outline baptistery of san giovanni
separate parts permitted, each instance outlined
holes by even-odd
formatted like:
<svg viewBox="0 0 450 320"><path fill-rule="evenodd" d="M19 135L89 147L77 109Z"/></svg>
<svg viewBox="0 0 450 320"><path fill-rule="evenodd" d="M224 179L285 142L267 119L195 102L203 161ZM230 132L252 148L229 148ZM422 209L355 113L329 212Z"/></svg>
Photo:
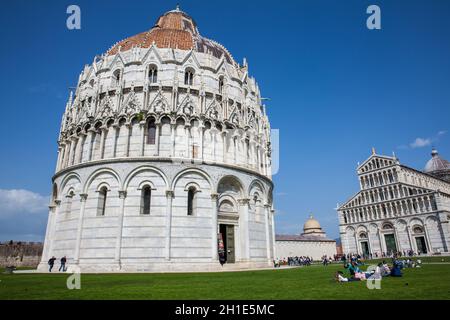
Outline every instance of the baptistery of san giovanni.
<svg viewBox="0 0 450 320"><path fill-rule="evenodd" d="M249 76L247 63L238 64L224 46L200 35L194 19L178 9L162 14L151 29L116 43L109 50L83 69L74 95L70 97L63 115L58 144L58 157L43 256L39 269L45 270L48 258L67 256L69 264L78 265L82 271L135 271L214 270L220 268L218 257L218 242L223 241L227 263L239 268L268 266L274 255L274 214L272 202L270 127L255 79Z"/></svg>

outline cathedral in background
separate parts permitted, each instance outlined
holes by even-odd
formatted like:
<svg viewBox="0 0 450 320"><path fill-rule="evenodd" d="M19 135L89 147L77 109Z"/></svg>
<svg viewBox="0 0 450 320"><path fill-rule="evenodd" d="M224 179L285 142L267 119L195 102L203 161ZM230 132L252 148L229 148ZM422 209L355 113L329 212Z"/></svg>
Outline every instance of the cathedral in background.
<svg viewBox="0 0 450 320"><path fill-rule="evenodd" d="M373 255L388 255L395 252L429 254L449 253L450 246L450 163L439 155L436 149L432 149L431 158L427 163L423 172L404 165L394 156L390 157L376 154L374 149L372 155L357 168L358 179L360 183L360 191L338 208L341 241L344 254L355 253L367 256Z"/></svg>

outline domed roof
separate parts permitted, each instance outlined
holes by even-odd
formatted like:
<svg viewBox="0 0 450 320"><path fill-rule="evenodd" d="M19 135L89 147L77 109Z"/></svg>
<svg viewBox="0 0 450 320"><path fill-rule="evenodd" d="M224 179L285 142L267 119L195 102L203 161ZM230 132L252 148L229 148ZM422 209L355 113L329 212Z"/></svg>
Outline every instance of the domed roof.
<svg viewBox="0 0 450 320"><path fill-rule="evenodd" d="M309 231L307 230L318 229L322 230L321 229L320 223L315 219L314 219L312 215L310 215L309 219L306 221L303 228L304 232Z"/></svg>
<svg viewBox="0 0 450 320"><path fill-rule="evenodd" d="M440 157L437 150L433 148L431 153L432 157L427 163L424 170L425 173L432 173L436 171L443 171L450 170L450 162Z"/></svg>
<svg viewBox="0 0 450 320"><path fill-rule="evenodd" d="M235 64L231 54L223 46L216 42L201 36L198 31L197 26L194 20L177 6L175 10L169 11L158 18L154 26L149 30L130 37L115 44L107 53L107 55L113 55L119 52L127 51L134 47L148 48L153 44L160 48L169 48L185 50L194 50L198 52L207 53L219 58L223 55L229 64Z"/></svg>
<svg viewBox="0 0 450 320"><path fill-rule="evenodd" d="M325 233L322 229L319 222L310 215L309 219L304 224L302 236L313 236L326 237Z"/></svg>

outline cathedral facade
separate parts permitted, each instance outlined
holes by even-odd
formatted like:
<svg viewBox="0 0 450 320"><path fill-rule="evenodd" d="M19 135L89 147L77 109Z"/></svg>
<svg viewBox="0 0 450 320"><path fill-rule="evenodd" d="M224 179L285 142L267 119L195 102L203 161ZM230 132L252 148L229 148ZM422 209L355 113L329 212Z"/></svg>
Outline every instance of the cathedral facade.
<svg viewBox="0 0 450 320"><path fill-rule="evenodd" d="M45 270L48 258L67 256L69 264L78 265L83 272L216 270L220 268L218 257L218 240L223 241L227 263L240 268L265 267L272 263L274 248L274 213L272 201L270 126L255 79L249 76L246 60L240 66L222 44L201 36L194 20L178 8L161 15L151 29L116 43L105 53L84 68L79 77L75 94L70 96L62 120L58 143L58 157L43 254L39 269Z"/></svg>
<svg viewBox="0 0 450 320"><path fill-rule="evenodd" d="M358 253L364 255L377 255L411 251L422 254L444 254L450 252L450 163L439 156L438 152L433 149L431 158L426 165L424 171L419 171L404 165L395 157L379 155L373 150L372 155L357 168L357 173L360 186L360 191L338 208L340 234L344 253Z"/></svg>

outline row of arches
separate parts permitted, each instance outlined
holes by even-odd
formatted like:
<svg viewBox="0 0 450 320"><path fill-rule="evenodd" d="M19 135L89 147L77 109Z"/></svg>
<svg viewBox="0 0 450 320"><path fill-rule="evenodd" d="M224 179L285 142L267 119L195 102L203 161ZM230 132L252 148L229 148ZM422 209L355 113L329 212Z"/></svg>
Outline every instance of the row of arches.
<svg viewBox="0 0 450 320"><path fill-rule="evenodd" d="M367 191L365 190L361 191L357 196L346 205L347 208L351 208L363 205L371 204L388 200L394 200L406 197L425 194L429 193L431 191L422 189L409 186L399 185L394 185L392 186L384 187Z"/></svg>
<svg viewBox="0 0 450 320"><path fill-rule="evenodd" d="M45 254L65 254L73 256L75 260L91 258L98 254L117 258L161 259L160 258L206 257L216 259L218 226L222 224L234 225L236 237L236 258L241 259L268 259L273 252L274 231L273 218L271 207L271 187L266 182L256 179L246 183L235 175L227 175L214 179L205 171L191 168L180 171L170 178L159 169L151 166L141 166L122 176L111 168L101 168L82 178L75 171L56 180L54 185L52 206L54 214L50 214L49 230L46 242ZM147 248L137 249L145 243L151 243ZM103 242L105 249L98 248ZM79 197L81 201L72 202ZM197 244L191 247L191 243Z"/></svg>
<svg viewBox="0 0 450 320"><path fill-rule="evenodd" d="M168 116L159 117L149 116L146 120L140 121L136 116L129 123L125 118L121 118L116 122L113 118L104 122L98 121L93 127L89 125L78 129L69 140L60 144L57 171L61 170L74 165L95 160L109 159L123 157L162 157L185 158L208 162L216 162L236 165L251 169L265 175L269 175L270 161L268 152L265 146L256 142L243 130L235 130L227 129L219 123L208 121L204 121L194 118L189 121L183 117L179 117L174 121Z"/></svg>
<svg viewBox="0 0 450 320"><path fill-rule="evenodd" d="M144 81L150 84L156 84L158 81L158 68L156 64L149 64L147 67L146 77ZM111 74L111 88L115 88L123 85L123 69L115 69ZM184 85L188 86L192 86L194 83L194 79L195 71L192 67L187 67L184 72ZM218 91L222 93L223 87L223 75L219 79L218 87ZM93 88L95 84L95 80L91 79L89 82L89 87ZM80 82L80 86L84 83Z"/></svg>
<svg viewBox="0 0 450 320"><path fill-rule="evenodd" d="M86 193L93 180L100 175L104 173L112 176L117 182L119 190L126 191L132 178L144 171L153 172L162 179L165 190L173 190L178 180L183 176L189 173L194 173L200 175L208 182L209 190L211 194L223 193L227 188L231 190L240 197L250 197L253 186L258 186L260 191L251 196L259 198L271 204L272 201L271 186L269 190L258 180L253 180L248 186L247 191L243 182L238 177L227 175L221 178L217 183L213 183L212 177L204 171L196 168L185 169L176 174L171 182L167 176L159 168L151 166L142 166L131 171L123 180L116 171L110 168L100 168L93 172L85 181L78 191L81 193ZM82 180L79 174L75 172L71 172L64 176L59 185L55 182L52 189L52 201L58 200L60 191L65 189L69 181L73 179L81 184ZM152 188L152 183L148 182L139 186L139 190L146 186ZM74 195L74 191L71 187L66 194ZM99 190L104 187L101 185L95 189ZM188 187L195 187L195 183Z"/></svg>
<svg viewBox="0 0 450 320"><path fill-rule="evenodd" d="M433 195L428 195L426 196L420 197L398 201L394 201L377 205L366 206L342 211L343 220L345 224L352 223L363 222L382 219L390 217L406 216L407 215L432 212L437 210L435 199Z"/></svg>
<svg viewBox="0 0 450 320"><path fill-rule="evenodd" d="M396 169L390 169L386 170L382 170L379 172L368 174L361 176L360 177L360 183L361 189L366 189L398 182L398 177Z"/></svg>
<svg viewBox="0 0 450 320"><path fill-rule="evenodd" d="M439 233L439 222L436 216L432 215L422 219L417 217L407 220L408 219L385 220L378 223L373 223L346 227L345 232L344 244L346 253L372 254L376 252L389 254L395 252L401 252L405 254L411 250L416 253L419 252L424 254L436 251L447 251L447 247L445 241L441 241L440 237L436 237Z"/></svg>
<svg viewBox="0 0 450 320"><path fill-rule="evenodd" d="M394 160L388 159L376 158L374 158L371 160L361 168L361 172L363 173L374 170L390 166L395 165Z"/></svg>

